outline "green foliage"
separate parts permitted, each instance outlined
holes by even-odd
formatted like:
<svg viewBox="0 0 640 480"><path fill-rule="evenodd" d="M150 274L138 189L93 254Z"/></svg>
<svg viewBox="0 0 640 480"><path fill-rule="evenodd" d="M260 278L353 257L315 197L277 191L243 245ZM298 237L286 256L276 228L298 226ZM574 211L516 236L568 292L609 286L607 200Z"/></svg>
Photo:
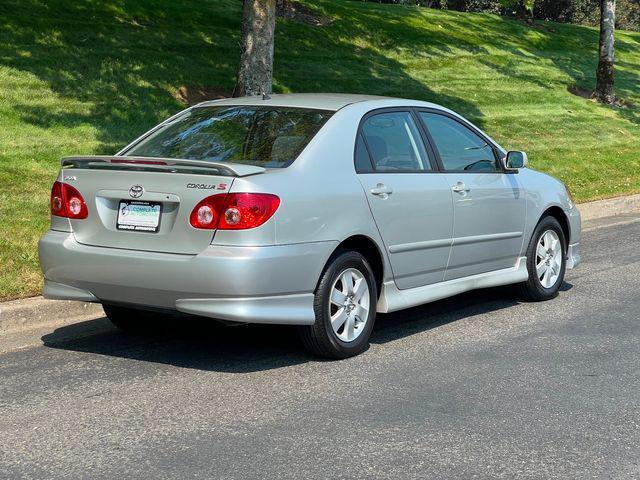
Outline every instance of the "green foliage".
<svg viewBox="0 0 640 480"><path fill-rule="evenodd" d="M617 0L616 5L616 27L622 29L640 31L640 0Z"/></svg>
<svg viewBox="0 0 640 480"><path fill-rule="evenodd" d="M509 9L513 9L516 11L523 8L532 13L533 13L534 6L535 0L500 0L501 5L505 8Z"/></svg>
<svg viewBox="0 0 640 480"><path fill-rule="evenodd" d="M397 3L470 12L479 12L499 14L510 16L532 16L536 19L596 26L599 22L600 0L425 0L356 0L380 3ZM640 0L617 0L616 11L616 28L634 31L640 31Z"/></svg>
<svg viewBox="0 0 640 480"><path fill-rule="evenodd" d="M446 5L447 9L470 12L482 12L498 14L502 12L503 7L500 2L500 0L448 0Z"/></svg>
<svg viewBox="0 0 640 480"><path fill-rule="evenodd" d="M276 92L354 92L416 98L443 104L469 117L507 148L527 150L533 167L555 175L567 183L578 201L640 191L640 112L638 108L612 109L567 92L569 87L594 88L598 29L539 21L533 27L497 16L339 0L308 0L304 4L332 17L333 22L323 28L280 19L277 26L274 78ZM139 0L135 2L83 0L3 0L0 4L0 185L0 299L39 293L41 283L36 246L38 237L48 228L48 196L62 156L77 154L111 154L157 123L185 106L178 98L185 92L229 93L233 87L238 60L241 4L238 0ZM640 106L640 34L617 32L617 95Z"/></svg>
<svg viewBox="0 0 640 480"><path fill-rule="evenodd" d="M600 0L536 0L535 9L534 11L536 18L564 22L569 22L596 26L599 24L600 16ZM616 5L616 28L627 30L640 30L640 0L617 0Z"/></svg>

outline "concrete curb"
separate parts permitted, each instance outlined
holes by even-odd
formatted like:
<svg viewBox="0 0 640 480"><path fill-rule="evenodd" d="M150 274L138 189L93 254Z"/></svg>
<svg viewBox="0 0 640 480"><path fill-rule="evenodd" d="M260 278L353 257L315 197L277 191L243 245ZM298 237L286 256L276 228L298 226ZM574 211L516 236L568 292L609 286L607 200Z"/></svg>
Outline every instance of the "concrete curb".
<svg viewBox="0 0 640 480"><path fill-rule="evenodd" d="M15 332L28 330L50 325L67 324L102 317L104 313L100 304L96 304L80 302L48 300L40 296L0 303L0 336Z"/></svg>
<svg viewBox="0 0 640 480"><path fill-rule="evenodd" d="M625 196L579 204L577 206L583 221L618 215L636 212L640 212L640 194Z"/></svg>
<svg viewBox="0 0 640 480"><path fill-rule="evenodd" d="M17 331L24 331L50 325L69 324L102 317L104 313L101 306L97 304L79 302L47 300L42 297L35 297L0 303L0 336ZM640 194L578 204L578 208L584 221L636 212L640 212Z"/></svg>

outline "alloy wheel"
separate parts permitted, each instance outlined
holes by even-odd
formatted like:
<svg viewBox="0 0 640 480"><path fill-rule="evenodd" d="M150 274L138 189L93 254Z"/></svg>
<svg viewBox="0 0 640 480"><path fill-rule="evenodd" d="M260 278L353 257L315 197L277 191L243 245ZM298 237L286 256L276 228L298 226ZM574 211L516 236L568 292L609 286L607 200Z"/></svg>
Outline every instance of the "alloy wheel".
<svg viewBox="0 0 640 480"><path fill-rule="evenodd" d="M351 342L358 338L364 330L369 317L370 303L369 287L365 277L358 269L350 268L339 274L332 286L329 307L329 311L332 329L338 338L344 342Z"/></svg>
<svg viewBox="0 0 640 480"><path fill-rule="evenodd" d="M547 289L552 288L558 280L562 269L562 257L563 253L562 244L558 235L554 230L547 230L540 237L536 250L536 275L541 285Z"/></svg>

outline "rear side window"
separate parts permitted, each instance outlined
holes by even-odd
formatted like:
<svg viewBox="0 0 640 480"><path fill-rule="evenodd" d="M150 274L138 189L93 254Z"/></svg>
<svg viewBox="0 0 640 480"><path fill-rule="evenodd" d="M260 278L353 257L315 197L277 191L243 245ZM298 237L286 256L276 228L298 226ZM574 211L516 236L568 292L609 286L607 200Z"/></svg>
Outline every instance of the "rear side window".
<svg viewBox="0 0 640 480"><path fill-rule="evenodd" d="M362 130L374 167L376 171L424 171L432 169L425 147L413 118L409 112L387 112L370 116L363 122Z"/></svg>
<svg viewBox="0 0 640 480"><path fill-rule="evenodd" d="M192 109L161 128L135 145L125 153L130 156L194 159L215 162L242 163L265 167L285 167L291 164L334 112L320 110L278 107L244 106L220 107L207 106Z"/></svg>
<svg viewBox="0 0 640 480"><path fill-rule="evenodd" d="M459 122L449 117L435 113L419 112L420 117L426 126L440 155L444 169L450 171L494 172L499 171L496 158L492 148L486 141L474 132Z"/></svg>
<svg viewBox="0 0 640 480"><path fill-rule="evenodd" d="M357 137L356 143L355 154L355 163L356 171L360 173L369 172L373 171L371 160L369 155L361 133L359 133Z"/></svg>

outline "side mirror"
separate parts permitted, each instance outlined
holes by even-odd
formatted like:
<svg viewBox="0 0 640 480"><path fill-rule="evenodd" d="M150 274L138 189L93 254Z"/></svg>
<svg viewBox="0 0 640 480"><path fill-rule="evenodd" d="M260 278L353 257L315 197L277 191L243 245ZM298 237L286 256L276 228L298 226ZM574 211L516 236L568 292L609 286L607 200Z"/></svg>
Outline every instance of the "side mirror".
<svg viewBox="0 0 640 480"><path fill-rule="evenodd" d="M509 151L505 161L505 165L508 170L516 170L527 167L528 163L528 157L526 153L522 151Z"/></svg>

